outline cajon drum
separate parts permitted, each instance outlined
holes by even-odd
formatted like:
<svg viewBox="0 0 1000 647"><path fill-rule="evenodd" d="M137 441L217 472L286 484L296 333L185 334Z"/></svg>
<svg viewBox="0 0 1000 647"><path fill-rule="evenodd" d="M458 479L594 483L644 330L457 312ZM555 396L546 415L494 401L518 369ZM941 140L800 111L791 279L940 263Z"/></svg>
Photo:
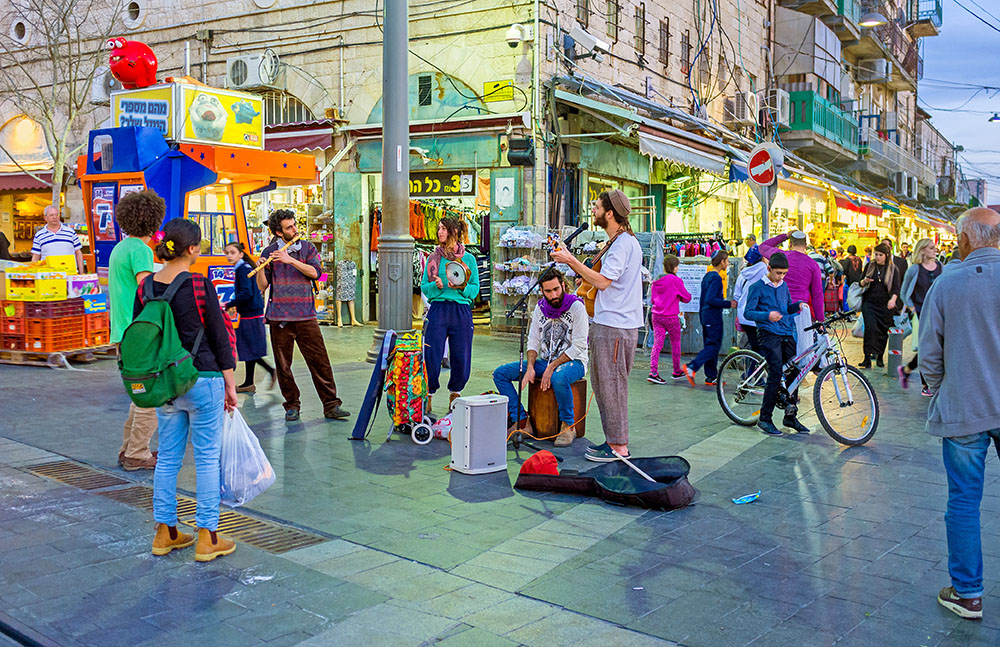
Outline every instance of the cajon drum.
<svg viewBox="0 0 1000 647"><path fill-rule="evenodd" d="M558 406L553 388L543 392L540 387L541 378L539 377L529 385L528 400L529 417L536 437L541 438L553 437L558 434L561 427L558 415ZM585 433L587 402L587 379L580 379L571 385L574 402L574 420L578 421L575 426L577 438L583 437Z"/></svg>

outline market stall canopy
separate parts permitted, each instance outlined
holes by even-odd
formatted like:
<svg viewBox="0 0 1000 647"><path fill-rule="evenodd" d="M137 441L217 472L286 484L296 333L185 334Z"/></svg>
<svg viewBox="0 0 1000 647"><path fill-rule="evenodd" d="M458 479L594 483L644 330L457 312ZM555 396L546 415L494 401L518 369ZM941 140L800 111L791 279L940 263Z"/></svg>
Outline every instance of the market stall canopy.
<svg viewBox="0 0 1000 647"><path fill-rule="evenodd" d="M639 133L639 149L641 153L655 159L676 162L686 166L722 175L726 173L726 159L719 155L713 155L699 150L691 146L675 141L646 133Z"/></svg>
<svg viewBox="0 0 1000 647"><path fill-rule="evenodd" d="M20 172L16 173L0 173L0 191L47 191L51 189L51 184L52 172L38 172L31 174Z"/></svg>
<svg viewBox="0 0 1000 647"><path fill-rule="evenodd" d="M264 149L271 151L304 152L324 151L333 147L333 137L336 131L337 122L331 119L309 121L294 123L269 125L265 127L265 138Z"/></svg>
<svg viewBox="0 0 1000 647"><path fill-rule="evenodd" d="M21 174L25 171L47 171L52 169L53 161L46 144L43 130L39 124L25 115L20 115L10 119L0 127L0 173L16 173Z"/></svg>

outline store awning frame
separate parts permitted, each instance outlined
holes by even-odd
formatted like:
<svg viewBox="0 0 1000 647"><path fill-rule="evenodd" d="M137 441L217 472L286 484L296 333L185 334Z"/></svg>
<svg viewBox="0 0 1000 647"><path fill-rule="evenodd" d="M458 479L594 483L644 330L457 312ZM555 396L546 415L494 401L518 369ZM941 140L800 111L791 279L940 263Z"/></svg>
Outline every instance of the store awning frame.
<svg viewBox="0 0 1000 647"><path fill-rule="evenodd" d="M713 155L676 141L664 138L645 132L639 132L639 152L653 159L674 162L704 171L721 175L725 174L727 169L726 159L720 155Z"/></svg>

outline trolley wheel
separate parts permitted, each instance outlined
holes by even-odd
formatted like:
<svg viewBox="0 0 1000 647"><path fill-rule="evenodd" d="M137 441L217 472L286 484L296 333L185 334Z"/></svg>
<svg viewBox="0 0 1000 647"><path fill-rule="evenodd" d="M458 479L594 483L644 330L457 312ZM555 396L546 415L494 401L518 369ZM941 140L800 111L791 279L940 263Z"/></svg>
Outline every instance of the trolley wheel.
<svg viewBox="0 0 1000 647"><path fill-rule="evenodd" d="M419 424L412 426L411 437L414 442L420 445L425 445L430 443L433 438L433 432L430 426L421 422Z"/></svg>

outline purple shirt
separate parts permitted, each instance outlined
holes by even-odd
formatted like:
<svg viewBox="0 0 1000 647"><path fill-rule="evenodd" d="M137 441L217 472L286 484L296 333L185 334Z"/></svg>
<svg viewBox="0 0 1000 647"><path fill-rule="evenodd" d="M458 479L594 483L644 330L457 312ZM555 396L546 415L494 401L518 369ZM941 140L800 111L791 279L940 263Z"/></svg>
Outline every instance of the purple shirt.
<svg viewBox="0 0 1000 647"><path fill-rule="evenodd" d="M270 286L270 296L267 304L266 315L267 321L304 321L316 318L313 284L314 280L307 277L292 265L273 261L263 270ZM319 253L312 243L300 240L287 250L290 256L317 269L317 278L322 272ZM263 249L260 256L264 259L284 245L284 241L278 240Z"/></svg>
<svg viewBox="0 0 1000 647"><path fill-rule="evenodd" d="M788 260L789 270L784 280L788 287L792 300L804 302L810 306L812 321L821 321L825 318L824 311L824 301L822 272L817 262L806 254L797 250L783 251ZM759 248L760 253L769 259L777 251L779 246L788 238L788 234L782 234L761 242Z"/></svg>

